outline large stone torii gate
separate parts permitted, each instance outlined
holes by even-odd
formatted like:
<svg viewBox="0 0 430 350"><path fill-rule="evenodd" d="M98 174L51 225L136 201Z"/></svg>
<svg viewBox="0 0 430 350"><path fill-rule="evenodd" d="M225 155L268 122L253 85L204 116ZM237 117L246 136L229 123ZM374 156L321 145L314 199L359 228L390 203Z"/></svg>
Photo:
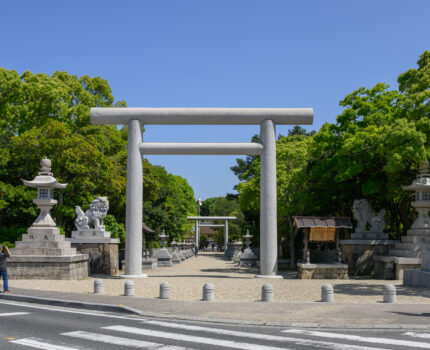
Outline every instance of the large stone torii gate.
<svg viewBox="0 0 430 350"><path fill-rule="evenodd" d="M124 278L147 277L142 272L142 223L143 179L142 154L153 155L261 155L260 176L260 273L257 277L277 277L277 198L276 175L276 124L289 125L309 125L313 123L313 108L308 108L91 108L90 115L92 124L128 124L127 169L126 230L126 261ZM146 125L260 125L260 132L261 144L255 143L143 143L142 134L142 127Z"/></svg>

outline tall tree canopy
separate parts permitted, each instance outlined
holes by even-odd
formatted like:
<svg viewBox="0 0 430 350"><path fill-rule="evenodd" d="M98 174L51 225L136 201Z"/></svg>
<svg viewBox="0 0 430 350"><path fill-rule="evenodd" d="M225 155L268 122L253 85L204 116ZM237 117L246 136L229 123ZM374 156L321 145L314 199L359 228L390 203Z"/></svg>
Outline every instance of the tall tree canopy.
<svg viewBox="0 0 430 350"><path fill-rule="evenodd" d="M108 82L102 78L85 76L79 78L66 72L56 72L50 76L46 74L34 74L27 71L20 75L17 72L0 68L0 241L19 239L21 234L35 219L38 211L32 201L36 194L34 189L23 186L21 179L32 180L40 169L39 161L46 156L52 160L52 170L58 181L69 184L62 196L62 201L53 209L53 215L61 229L67 233L73 229L74 213L75 204L86 210L96 195L109 197L110 206L107 227L115 232L118 237L124 239L123 227L125 212L127 127L120 129L114 126L95 126L90 124L89 112L91 107L125 107L126 103L122 101L115 102ZM143 212L149 222L154 223L154 228L181 234L188 229L186 218L186 213L193 213L194 201L192 189L184 179L167 173L163 167L154 167L144 159L145 168L144 177L144 208L157 208L157 210ZM150 216L157 214L160 221Z"/></svg>
<svg viewBox="0 0 430 350"><path fill-rule="evenodd" d="M291 215L307 215L352 216L352 204L355 199L365 198L369 200L375 210L386 208L387 229L397 238L408 229L415 214L410 205L413 195L402 190L401 185L409 184L416 176L419 162L430 157L430 51L425 51L418 61L418 68L411 69L398 76L399 90L390 89L388 85L380 83L371 88L360 88L344 98L339 104L344 108L334 124L325 123L317 133L308 133L298 125L292 129L287 137L280 137L277 143L278 219L280 236L287 232L290 236L294 236L294 229L291 224ZM232 169L241 181L237 186L241 208L246 218L258 216L259 204L259 157L249 157L245 160L238 160L237 165Z"/></svg>

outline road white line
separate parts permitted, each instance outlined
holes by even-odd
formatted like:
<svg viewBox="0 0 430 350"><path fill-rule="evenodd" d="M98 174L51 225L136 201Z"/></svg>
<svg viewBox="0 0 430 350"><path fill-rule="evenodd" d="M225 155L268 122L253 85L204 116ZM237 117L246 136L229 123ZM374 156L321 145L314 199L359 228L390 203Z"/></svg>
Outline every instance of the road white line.
<svg viewBox="0 0 430 350"><path fill-rule="evenodd" d="M403 334L403 335L419 338L430 339L430 334L422 333L411 332L407 332Z"/></svg>
<svg viewBox="0 0 430 350"><path fill-rule="evenodd" d="M23 315L27 315L31 313L25 312L14 312L12 313L0 313L0 317L13 316Z"/></svg>
<svg viewBox="0 0 430 350"><path fill-rule="evenodd" d="M419 348L430 349L430 343L402 340L386 338L382 338L359 336L353 335L324 332L315 331L301 330L290 329L288 330L283 330L282 333L297 334L311 336L328 338L345 340L361 342L365 342L379 344L400 346L407 347Z"/></svg>
<svg viewBox="0 0 430 350"><path fill-rule="evenodd" d="M82 314L90 316L103 317L109 318L124 319L128 320L141 321L146 319L141 318L122 316L110 315L94 313L98 311L76 311L63 309L59 309L41 306L31 305L23 305L19 303L0 301L0 304L11 305L22 307L37 309L40 309L48 311L54 311L66 313L78 314Z"/></svg>
<svg viewBox="0 0 430 350"><path fill-rule="evenodd" d="M158 350L191 350L190 348L186 348L177 346L173 346L165 345L157 343L138 340L126 338L107 335L88 332L80 331L61 333L60 335L76 338L105 343L122 346L127 346L137 348L149 349Z"/></svg>
<svg viewBox="0 0 430 350"><path fill-rule="evenodd" d="M159 321L146 320L142 323L147 324L171 328L184 330L213 333L220 335L224 335L242 337L275 342L290 342L298 345L315 346L332 349L341 350L345 350L347 345L330 342L313 340L283 336L279 336L267 334L252 333L246 332L229 330L217 328L213 328L176 323ZM365 350L370 349L374 350L376 348L372 348L355 345L348 345L348 348L352 350Z"/></svg>
<svg viewBox="0 0 430 350"><path fill-rule="evenodd" d="M21 338L23 339L19 339L11 341L9 342L12 343L17 344L34 348L38 349L49 350L82 350L82 347L73 347L57 345L48 343L36 338Z"/></svg>

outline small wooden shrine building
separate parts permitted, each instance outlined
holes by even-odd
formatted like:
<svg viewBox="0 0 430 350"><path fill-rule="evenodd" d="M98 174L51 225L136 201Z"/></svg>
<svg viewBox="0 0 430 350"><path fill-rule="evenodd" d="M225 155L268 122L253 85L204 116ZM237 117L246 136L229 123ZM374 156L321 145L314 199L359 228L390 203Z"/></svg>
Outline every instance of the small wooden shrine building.
<svg viewBox="0 0 430 350"><path fill-rule="evenodd" d="M339 244L339 229L344 228L353 228L351 220L349 217L322 217L300 216L295 216L293 219L296 226L304 229L304 244L303 257L304 263L298 264L298 278L348 278L348 266L341 263L341 256ZM315 264L311 264L310 259L309 242L326 243L332 242L336 244L336 263Z"/></svg>

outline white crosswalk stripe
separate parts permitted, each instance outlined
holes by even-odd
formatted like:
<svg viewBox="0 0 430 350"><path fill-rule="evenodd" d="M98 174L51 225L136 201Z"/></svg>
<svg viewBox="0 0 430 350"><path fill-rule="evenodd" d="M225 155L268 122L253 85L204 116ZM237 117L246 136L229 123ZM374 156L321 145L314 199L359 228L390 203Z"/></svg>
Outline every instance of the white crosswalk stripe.
<svg viewBox="0 0 430 350"><path fill-rule="evenodd" d="M326 338L346 340L360 342L364 342L378 344L390 345L416 348L430 349L430 343L428 343L413 341L397 339L383 338L372 337L352 335L335 333L327 332L314 331L293 329L282 330L283 333L304 335L318 337L322 337Z"/></svg>
<svg viewBox="0 0 430 350"><path fill-rule="evenodd" d="M81 350L84 348L80 347L73 347L55 344L50 343L44 340L36 338L21 338L23 339L19 339L10 341L10 343L18 344L21 345L37 349L52 350Z"/></svg>
<svg viewBox="0 0 430 350"><path fill-rule="evenodd" d="M161 338L167 338L181 341L198 343L201 344L207 344L219 347L226 347L249 350L274 350L287 349L285 346L279 347L268 345L262 345L253 343L220 339L211 337L194 336L192 335L172 333L140 328L117 325L117 326L102 327L105 329L142 335ZM384 350L379 348L340 344L331 342L319 341L296 338L282 337L284 342L294 343L298 345L314 346L321 348L326 348L338 350ZM236 332L235 335L233 331L229 335L248 337L253 333L241 332ZM268 338L264 339L262 336L260 340L268 340ZM279 341L281 337L276 339Z"/></svg>
<svg viewBox="0 0 430 350"><path fill-rule="evenodd" d="M426 339L430 339L430 334L424 333L408 332L407 332L402 335L404 335L413 337Z"/></svg>
<svg viewBox="0 0 430 350"><path fill-rule="evenodd" d="M216 328L212 328L193 325L159 321L146 320L142 323L177 329L212 333L222 335L234 336L276 342L290 342L299 345L316 346L322 348L327 348L337 350L341 350L345 349L345 345L331 342L310 340L299 338L273 335L261 333L253 333ZM347 349L356 350L365 350L370 349L374 350L379 348L373 348L351 345Z"/></svg>
<svg viewBox="0 0 430 350"><path fill-rule="evenodd" d="M27 315L31 313L26 312L13 312L11 313L0 313L0 317L7 317L12 316Z"/></svg>
<svg viewBox="0 0 430 350"><path fill-rule="evenodd" d="M165 345L157 343L126 338L94 333L81 331L62 333L60 335L71 337L93 341L123 346L153 350L183 350L192 349L177 346L173 346Z"/></svg>

